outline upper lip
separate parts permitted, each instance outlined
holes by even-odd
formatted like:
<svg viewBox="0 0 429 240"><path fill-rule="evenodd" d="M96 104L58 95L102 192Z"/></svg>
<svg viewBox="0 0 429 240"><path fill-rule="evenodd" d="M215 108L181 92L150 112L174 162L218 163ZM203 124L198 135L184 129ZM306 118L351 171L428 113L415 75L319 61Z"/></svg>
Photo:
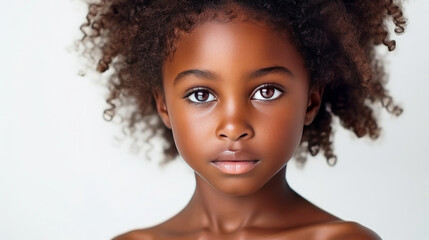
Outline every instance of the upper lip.
<svg viewBox="0 0 429 240"><path fill-rule="evenodd" d="M252 154L242 151L233 151L228 150L221 152L218 156L213 162L220 161L257 161L257 160Z"/></svg>

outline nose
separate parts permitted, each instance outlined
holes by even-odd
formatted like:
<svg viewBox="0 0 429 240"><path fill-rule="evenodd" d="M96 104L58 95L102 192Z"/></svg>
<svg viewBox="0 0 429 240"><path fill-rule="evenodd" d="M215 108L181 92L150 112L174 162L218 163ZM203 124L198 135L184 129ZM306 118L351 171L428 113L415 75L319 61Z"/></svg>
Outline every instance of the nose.
<svg viewBox="0 0 429 240"><path fill-rule="evenodd" d="M254 130L249 122L251 115L241 106L232 105L228 106L226 111L222 111L220 114L221 116L221 120L216 130L216 134L219 139L224 140L237 141L241 140L242 141L247 140L253 138L254 134Z"/></svg>

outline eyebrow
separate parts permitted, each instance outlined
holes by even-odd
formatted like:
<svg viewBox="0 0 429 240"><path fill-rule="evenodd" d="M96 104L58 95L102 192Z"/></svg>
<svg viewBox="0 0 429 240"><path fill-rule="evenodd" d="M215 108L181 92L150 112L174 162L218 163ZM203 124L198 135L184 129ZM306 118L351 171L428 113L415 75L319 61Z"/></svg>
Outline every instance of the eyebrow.
<svg viewBox="0 0 429 240"><path fill-rule="evenodd" d="M194 75L200 78L204 78L210 80L214 80L217 78L215 74L207 70L193 69L189 70L187 70L179 73L175 78L174 81L174 85L180 80L187 76L192 75Z"/></svg>
<svg viewBox="0 0 429 240"><path fill-rule="evenodd" d="M294 75L291 70L285 67L281 66L274 66L272 67L262 68L255 71L251 73L250 74L248 78L253 79L265 76L271 74L275 74L277 73L289 75L293 77L294 77ZM209 80L216 80L217 78L216 74L207 70L195 69L191 69L179 73L175 78L174 81L174 85L179 81L187 76L191 75L195 75L196 77L203 78Z"/></svg>
<svg viewBox="0 0 429 240"><path fill-rule="evenodd" d="M273 74L277 73L289 75L293 77L295 77L294 76L291 70L285 67L281 66L272 66L274 67L270 67L259 69L251 73L249 78L252 79L261 77L265 76L269 74Z"/></svg>

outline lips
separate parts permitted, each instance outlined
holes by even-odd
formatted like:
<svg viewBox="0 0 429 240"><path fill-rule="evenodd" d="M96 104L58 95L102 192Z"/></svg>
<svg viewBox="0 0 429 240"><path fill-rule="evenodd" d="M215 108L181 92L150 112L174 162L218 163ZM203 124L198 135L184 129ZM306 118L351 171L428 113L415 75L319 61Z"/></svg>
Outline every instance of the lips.
<svg viewBox="0 0 429 240"><path fill-rule="evenodd" d="M260 160L256 160L251 154L245 152L239 151L225 151L220 154L216 160L210 161L217 169L226 174L238 175L247 173L251 171L256 167Z"/></svg>

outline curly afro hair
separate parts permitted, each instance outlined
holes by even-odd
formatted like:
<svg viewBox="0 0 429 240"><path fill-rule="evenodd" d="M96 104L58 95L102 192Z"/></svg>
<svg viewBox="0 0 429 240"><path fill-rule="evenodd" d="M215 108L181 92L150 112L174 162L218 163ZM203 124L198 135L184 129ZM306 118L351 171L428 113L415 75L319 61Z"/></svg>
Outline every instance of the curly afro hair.
<svg viewBox="0 0 429 240"><path fill-rule="evenodd" d="M111 67L113 73L109 78L109 94L107 101L110 107L104 111L105 117L110 120L117 115L121 116L126 127L131 134L141 134L146 131L146 141L160 132L167 142L164 151L167 160L174 158L177 154L171 131L164 126L157 116L152 90L162 88L162 78L161 71L163 63L174 51L174 44L180 34L192 31L197 25L207 21L230 21L238 17L237 8L249 18L263 22L280 31L286 31L291 37L305 59L310 76L310 87L325 87L321 108L312 124L305 127L297 160L304 162L308 153L315 157L321 149L329 164L334 165L336 160L332 145L332 117L337 115L342 126L353 131L359 137L368 136L373 140L379 136L380 128L374 115L374 107L381 106L394 115L399 115L403 110L395 105L385 88L386 78L382 62L377 56L375 50L377 45L384 45L392 52L395 48L395 41L389 38L389 23L393 22L394 32L398 34L403 33L406 22L399 4L389 0L274 0L270 1L254 0L104 0L97 3L90 3L86 22L80 27L84 35L81 41L85 48L84 55L92 59L99 59L96 70L103 73ZM128 109L128 111L117 111L121 109Z"/></svg>

